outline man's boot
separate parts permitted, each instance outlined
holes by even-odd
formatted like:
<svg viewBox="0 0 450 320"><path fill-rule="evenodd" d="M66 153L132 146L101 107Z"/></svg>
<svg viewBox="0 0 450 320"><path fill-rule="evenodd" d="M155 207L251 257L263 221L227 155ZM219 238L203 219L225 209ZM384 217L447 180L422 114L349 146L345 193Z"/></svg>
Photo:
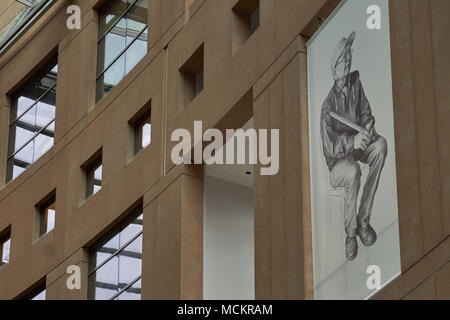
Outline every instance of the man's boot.
<svg viewBox="0 0 450 320"><path fill-rule="evenodd" d="M357 233L360 238L363 245L367 247L371 246L375 243L377 239L377 235L375 231L370 224L366 226L368 227L362 228L362 227L358 225L357 232Z"/></svg>
<svg viewBox="0 0 450 320"><path fill-rule="evenodd" d="M348 237L347 235L346 242L346 257L348 261L352 261L357 257L358 251L358 244L356 236L354 237Z"/></svg>

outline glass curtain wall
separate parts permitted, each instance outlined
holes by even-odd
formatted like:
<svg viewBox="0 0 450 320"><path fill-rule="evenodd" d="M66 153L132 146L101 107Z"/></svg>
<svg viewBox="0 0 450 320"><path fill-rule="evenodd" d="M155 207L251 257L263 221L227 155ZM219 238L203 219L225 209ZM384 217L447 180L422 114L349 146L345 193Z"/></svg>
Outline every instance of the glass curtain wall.
<svg viewBox="0 0 450 320"><path fill-rule="evenodd" d="M55 57L37 74L33 77L14 94L11 97L11 112L9 130L9 141L7 167L7 183L13 180L29 167L33 163L36 161L52 147L54 142L55 115L56 103L57 67L57 58Z"/></svg>
<svg viewBox="0 0 450 320"><path fill-rule="evenodd" d="M110 0L99 9L99 31L97 59L97 101L103 97L126 76L147 53L148 27L148 0Z"/></svg>
<svg viewBox="0 0 450 320"><path fill-rule="evenodd" d="M142 253L143 213L141 208L110 232L97 244L92 247L90 251L90 261L89 284L88 297L92 300L141 300Z"/></svg>

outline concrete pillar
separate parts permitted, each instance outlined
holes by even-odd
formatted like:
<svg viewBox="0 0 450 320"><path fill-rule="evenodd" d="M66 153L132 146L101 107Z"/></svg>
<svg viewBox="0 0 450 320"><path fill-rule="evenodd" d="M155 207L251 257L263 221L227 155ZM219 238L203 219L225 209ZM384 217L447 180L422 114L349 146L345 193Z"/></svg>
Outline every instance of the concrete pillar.
<svg viewBox="0 0 450 320"><path fill-rule="evenodd" d="M88 250L84 249L80 249L63 263L48 274L46 278L46 300L87 300L88 268ZM70 266L75 266L80 268L80 275L81 289L69 289L67 285L67 281L71 275L67 273L67 268Z"/></svg>
<svg viewBox="0 0 450 320"><path fill-rule="evenodd" d="M307 97L306 76L306 52L303 42L299 36L254 87L254 117L255 129L280 129L280 170L276 176L260 176L259 171L260 165L255 168L255 249L256 299L299 299L312 298L312 264L309 198L309 174Z"/></svg>
<svg viewBox="0 0 450 320"><path fill-rule="evenodd" d="M144 198L143 279L142 299L155 300L173 299L177 300L202 299L203 283L203 171L201 167L175 167L166 179L171 180L158 196L147 205L146 203L155 193L148 193Z"/></svg>

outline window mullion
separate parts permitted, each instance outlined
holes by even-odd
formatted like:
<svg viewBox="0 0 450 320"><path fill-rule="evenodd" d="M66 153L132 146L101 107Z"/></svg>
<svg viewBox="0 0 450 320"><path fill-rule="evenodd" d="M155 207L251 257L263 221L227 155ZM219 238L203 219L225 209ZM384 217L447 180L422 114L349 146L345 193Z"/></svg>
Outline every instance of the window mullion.
<svg viewBox="0 0 450 320"><path fill-rule="evenodd" d="M54 85L53 85L44 92L37 100L32 103L30 107L29 107L18 117L13 121L11 122L9 126L11 126L13 125L29 111L41 101L48 93L56 87L57 84L56 81Z"/></svg>
<svg viewBox="0 0 450 320"><path fill-rule="evenodd" d="M126 48L123 54L124 54L123 72L124 76L128 73L126 73L127 57L127 53L128 49L131 45L132 44L128 45L127 40L128 42L128 19L126 19L125 24L125 40ZM131 42L132 43L134 42L134 38ZM144 29L145 31L145 28Z"/></svg>
<svg viewBox="0 0 450 320"><path fill-rule="evenodd" d="M55 119L52 119L49 123L44 126L36 133L24 144L16 151L10 156L8 157L8 161L16 155L22 150L24 149L24 147L28 145L32 141L40 134L46 129L54 122L55 122ZM34 156L34 149L33 151L33 158Z"/></svg>
<svg viewBox="0 0 450 320"><path fill-rule="evenodd" d="M124 16L130 12L133 7L134 9L134 7L139 0L135 0L131 6L125 10L113 25L106 30L102 36L98 39L97 43L99 44L106 36L120 21Z"/></svg>
<svg viewBox="0 0 450 320"><path fill-rule="evenodd" d="M88 276L90 276L100 269L102 267L121 252L129 245L133 242L140 236L143 234L143 231L141 231L138 233L126 243L121 247L114 253L104 261L98 266L88 273Z"/></svg>
<svg viewBox="0 0 450 320"><path fill-rule="evenodd" d="M133 280L121 290L111 297L109 300L113 300L115 299L131 287L140 280L142 279L142 274L139 276L134 280Z"/></svg>
<svg viewBox="0 0 450 320"><path fill-rule="evenodd" d="M98 75L96 80L100 79L108 70L116 61L122 57L122 56L134 43L148 28L148 26L145 26L142 31L140 31L138 35L129 43L131 44L126 45L126 47L109 63L107 67L105 67L103 71Z"/></svg>

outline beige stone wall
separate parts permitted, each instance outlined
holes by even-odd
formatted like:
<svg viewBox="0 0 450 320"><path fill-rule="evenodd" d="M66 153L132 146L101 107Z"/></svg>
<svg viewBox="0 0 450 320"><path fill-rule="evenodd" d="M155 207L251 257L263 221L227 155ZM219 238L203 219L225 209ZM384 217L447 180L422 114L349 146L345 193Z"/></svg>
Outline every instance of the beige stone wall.
<svg viewBox="0 0 450 320"><path fill-rule="evenodd" d="M450 2L443 0L391 1L391 31L395 122L396 128L397 160L402 268L403 276L383 292L379 297L400 298L450 298L449 283L450 238L450 151L448 142L450 114L450 53L450 21L445 18L450 11Z"/></svg>
<svg viewBox="0 0 450 320"><path fill-rule="evenodd" d="M16 43L0 59L0 157L6 160L8 138L9 104L8 95L30 76L48 56L57 51L59 59L55 143L54 147L13 182L4 187L5 160L0 161L0 231L12 224L11 263L0 270L0 299L12 299L46 276L48 299L82 299L86 297L85 280L81 292L69 292L65 286L67 264L79 265L85 274L87 267L87 248L124 214L136 201L142 201L144 208L143 299L202 299L203 198L203 168L186 166L174 167L170 160L170 134L174 128L192 128L194 120L203 120L204 129L241 127L253 114L256 128L281 128L280 175L272 177L255 177L255 211L256 297L271 299L300 299L312 297L312 280L309 199L309 176L307 126L306 50L300 33L308 37L317 27L317 17L325 18L339 0L261 0L261 26L233 57L231 47L232 9L238 0L150 0L150 33L148 54L123 81L95 105L95 77L97 30L96 0L59 1ZM445 297L450 291L444 280L448 279L449 237L449 165L450 149L444 138L448 136L449 74L448 20L444 15L450 4L445 0L399 0L392 2L392 44L397 146L399 197L403 276L394 282L380 297ZM205 88L188 106L183 103L179 69L202 43L205 55ZM134 158L130 152L131 136L128 120L150 100L152 105L152 145ZM57 214L55 230L37 242L32 237L35 204L56 187ZM80 166L101 147L103 154L103 189L87 202L83 200L83 173ZM65 7L70 4L79 4L83 10L82 29L69 32L65 27Z"/></svg>

